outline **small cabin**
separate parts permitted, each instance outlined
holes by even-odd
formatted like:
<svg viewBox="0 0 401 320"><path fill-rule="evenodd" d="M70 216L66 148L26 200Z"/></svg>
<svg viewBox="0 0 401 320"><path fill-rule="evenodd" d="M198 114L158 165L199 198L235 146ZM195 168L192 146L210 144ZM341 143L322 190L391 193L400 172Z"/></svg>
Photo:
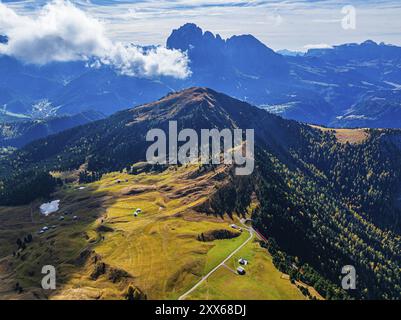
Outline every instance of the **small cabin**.
<svg viewBox="0 0 401 320"><path fill-rule="evenodd" d="M246 259L240 258L238 261L239 264L244 265L244 266L248 264L248 261Z"/></svg>
<svg viewBox="0 0 401 320"><path fill-rule="evenodd" d="M238 226L235 224L231 224L230 227L239 231L242 232L242 228Z"/></svg>
<svg viewBox="0 0 401 320"><path fill-rule="evenodd" d="M240 267L237 268L237 273L240 275L245 275L246 272L244 268Z"/></svg>

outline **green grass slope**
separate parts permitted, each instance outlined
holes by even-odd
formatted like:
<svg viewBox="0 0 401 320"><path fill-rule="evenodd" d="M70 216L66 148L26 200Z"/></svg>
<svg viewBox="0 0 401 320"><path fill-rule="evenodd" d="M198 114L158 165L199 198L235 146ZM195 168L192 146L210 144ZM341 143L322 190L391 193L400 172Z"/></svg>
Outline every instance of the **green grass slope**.
<svg viewBox="0 0 401 320"><path fill-rule="evenodd" d="M52 195L52 199L60 199L60 211L45 217L40 214L38 208L41 202L37 201L30 206L0 208L0 276L2 280L0 286L0 297L18 299L124 299L130 286L140 292L139 298L156 299L176 299L193 286L207 273L215 267L248 238L246 232L231 239L200 241L199 235L215 230L233 231L229 224L240 222L236 216L230 217L223 212L212 214L203 212L199 209L223 182L217 175L225 174L227 168L222 166L215 170L201 173L196 165L178 168L172 167L161 173L143 173L136 175L121 173L108 173L99 181L84 185L85 189L79 189L77 183L70 183L59 189ZM260 295L261 298L301 299L302 295L295 286L284 280L272 285L267 274L264 279L258 279L256 272L247 276L251 290L257 282L268 291L277 291L276 295ZM41 269L42 265L55 265L57 272L57 291L43 291L39 285L42 278ZM271 264L271 256L254 242L247 250L250 254L258 256L258 267L279 274ZM17 249L16 240L28 234L33 234L33 241L27 244L25 249ZM210 298L224 299L230 297L230 287ZM41 235L36 232L45 225L56 227ZM244 289L243 294L237 293L230 298L246 299L247 295ZM136 218L132 212L141 207L142 211ZM16 282L24 290L19 293L15 290ZM65 221L59 221L59 216L65 216ZM56 175L67 177L65 173Z"/></svg>

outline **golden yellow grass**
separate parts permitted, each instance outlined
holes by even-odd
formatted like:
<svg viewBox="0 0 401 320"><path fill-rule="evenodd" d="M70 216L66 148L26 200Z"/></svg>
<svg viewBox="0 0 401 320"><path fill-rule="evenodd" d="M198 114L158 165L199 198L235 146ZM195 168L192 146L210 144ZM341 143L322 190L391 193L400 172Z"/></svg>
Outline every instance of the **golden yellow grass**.
<svg viewBox="0 0 401 320"><path fill-rule="evenodd" d="M362 129L337 129L321 127L319 126L312 125L310 126L314 128L326 132L332 132L336 137L338 142L345 144L346 143L354 144L358 144L364 142L369 136L369 134L366 129L360 128Z"/></svg>
<svg viewBox="0 0 401 320"><path fill-rule="evenodd" d="M104 176L102 180L85 186L85 190L78 190L77 185L68 185L54 194L53 199L61 199L61 211L44 218L39 212L40 201L31 206L8 208L0 208L0 231L3 286L0 292L13 298L24 297L46 296L40 289L40 267L49 264L56 266L61 283L58 290L52 294L50 298L65 298L72 299L85 296L118 299L123 297L127 283L116 284L103 277L95 281L91 280L89 276L93 270L94 265L77 266L75 262L84 250L94 250L107 265L128 272L132 277L130 284L137 286L152 299L174 298L186 287L202 275L207 253L215 244L197 241L198 234L216 229L229 228L230 220L195 212L193 208L208 198L215 187L211 177L219 172L207 173L193 180L187 177L198 168L194 166L189 168L170 169L160 174L142 174L135 176L122 173L112 173ZM34 241L21 254L23 258L13 258L11 253L16 250L16 239L23 237L29 233L34 234ZM57 225L57 228L42 235L37 235L37 231L45 225ZM13 294L12 288L17 281L25 288L23 295ZM101 234L96 229L102 224L111 228L112 232ZM58 216L71 212L62 223L58 221ZM138 217L134 217L132 212L141 207L142 212ZM72 215L78 215L79 221L72 221ZM183 191L187 191L184 197L179 196Z"/></svg>
<svg viewBox="0 0 401 320"><path fill-rule="evenodd" d="M56 192L51 199L61 199L60 211L44 218L39 212L39 201L27 206L0 209L0 294L0 298L29 299L123 299L129 285L137 287L151 299L176 299L200 280L202 276L217 265L248 237L244 235L238 238L205 242L198 241L198 235L212 230L229 229L232 222L238 223L237 218L233 220L226 215L211 216L193 209L207 200L221 181L212 178L226 169L222 166L216 170L195 176L197 165L177 168L172 167L161 173L144 173L137 175L129 175L125 173L109 173L99 181L85 185L85 190L79 190L77 184L68 184ZM298 290L287 281L276 282L276 271L267 252L254 244L246 251L256 257L258 272L251 272L246 280L254 279L243 284L244 290L233 293L231 287L223 288L214 297L218 299L232 298L247 299L247 289L257 288L266 290L273 295L259 295L255 298L302 299ZM58 289L50 292L40 289L41 267L48 264L54 265L57 271ZM107 274L102 274L95 280L91 278L96 264L91 260L94 256L110 268L126 272L130 277L113 282ZM16 249L15 240L29 233L34 234L34 241L16 258L11 255ZM40 236L36 232L45 225L57 227ZM19 295L12 289L17 281L25 290ZM143 209L138 217L134 217L133 212L138 208ZM57 220L60 215L65 215L65 222ZM78 222L72 219L73 214L79 216ZM224 271L219 270L212 280Z"/></svg>
<svg viewBox="0 0 401 320"><path fill-rule="evenodd" d="M306 300L298 288L287 279L282 278L282 273L275 268L272 262L272 258L262 246L255 240L248 243L223 266L222 266L193 292L186 298L189 300L216 300L227 300L227 299L240 300ZM241 265L237 262L241 258L248 260L249 264L243 267L246 271L246 275L239 275L235 272L237 267Z"/></svg>

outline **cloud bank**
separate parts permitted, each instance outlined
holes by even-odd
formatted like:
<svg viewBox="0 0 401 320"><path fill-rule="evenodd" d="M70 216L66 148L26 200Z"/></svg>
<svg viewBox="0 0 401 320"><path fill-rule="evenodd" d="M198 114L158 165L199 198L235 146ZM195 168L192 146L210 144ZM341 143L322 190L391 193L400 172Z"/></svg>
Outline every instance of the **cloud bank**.
<svg viewBox="0 0 401 320"><path fill-rule="evenodd" d="M309 44L304 46L304 49L308 50L313 49L331 49L334 47L328 44L322 43L320 44Z"/></svg>
<svg viewBox="0 0 401 320"><path fill-rule="evenodd" d="M55 0L37 11L34 16L28 16L20 15L0 1L0 34L5 34L9 39L8 43L0 44L0 54L12 56L26 63L42 65L53 62L82 61L91 61L90 66L97 67L104 65L110 65L125 75L150 77L159 76L170 76L178 78L186 78L190 73L186 54L176 50L172 50L161 47L157 47L145 49L135 45L127 45L121 42L114 42L107 37L103 24L99 21L78 8L68 1L62 0Z"/></svg>

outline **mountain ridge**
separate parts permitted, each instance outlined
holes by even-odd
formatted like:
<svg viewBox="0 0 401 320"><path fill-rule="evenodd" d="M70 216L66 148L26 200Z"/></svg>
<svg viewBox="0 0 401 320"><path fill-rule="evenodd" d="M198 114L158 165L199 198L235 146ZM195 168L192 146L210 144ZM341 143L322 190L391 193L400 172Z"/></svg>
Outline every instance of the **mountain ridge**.
<svg viewBox="0 0 401 320"><path fill-rule="evenodd" d="M327 126L360 126L358 122L351 123L347 118L349 110L359 103L361 109L369 109L369 101L363 98L378 95L384 91L390 94L401 85L401 70L398 62L401 56L401 51L399 47L367 41L361 44L350 44L335 46L331 49L320 49L310 50L306 55L288 56L279 55L252 35L238 35L225 39L208 31L204 31L195 24L188 23L172 31L166 42L167 47L185 51L188 57L192 75L185 79L128 77L117 73L106 66L99 68L91 68L84 62L55 63L44 66L25 65L8 56L0 56L0 71L2 75L0 79L0 107L9 114L29 115L39 106L46 104L50 112L54 112L58 115L70 115L91 109L96 110L108 115L131 106L153 101L173 90L179 91L192 86L209 87L289 119ZM373 127L399 127L399 122L390 120L397 117L397 112L391 107L381 106L381 113L362 125ZM388 118L387 122L380 121L381 118Z"/></svg>
<svg viewBox="0 0 401 320"><path fill-rule="evenodd" d="M194 87L180 92L173 92L158 101L119 112L107 118L36 141L0 160L0 204L10 206L30 203L38 199L45 199L69 182L62 179L64 172L79 172L80 182L92 182L111 172L119 171L136 176L149 144L145 140L146 131L155 128L167 129L169 121L178 121L178 129L236 128L255 129L255 172L243 178L230 174L230 183L217 188L212 200L214 212L226 213L243 212L250 204L254 193L260 205L252 211L253 224L269 241L269 249L276 267L293 278L314 287L325 299L363 298L368 299L400 298L401 293L399 267L401 260L400 252L401 212L398 199L401 192L401 172L399 165L401 158L401 130L368 130L362 139L339 141L334 132L283 119L251 105L210 89ZM353 292L343 291L339 279L341 268L345 265L354 265L358 271L358 289ZM174 170L174 166L142 165L143 169L162 174L167 170ZM198 167L199 172L213 171L214 166L203 164Z"/></svg>

